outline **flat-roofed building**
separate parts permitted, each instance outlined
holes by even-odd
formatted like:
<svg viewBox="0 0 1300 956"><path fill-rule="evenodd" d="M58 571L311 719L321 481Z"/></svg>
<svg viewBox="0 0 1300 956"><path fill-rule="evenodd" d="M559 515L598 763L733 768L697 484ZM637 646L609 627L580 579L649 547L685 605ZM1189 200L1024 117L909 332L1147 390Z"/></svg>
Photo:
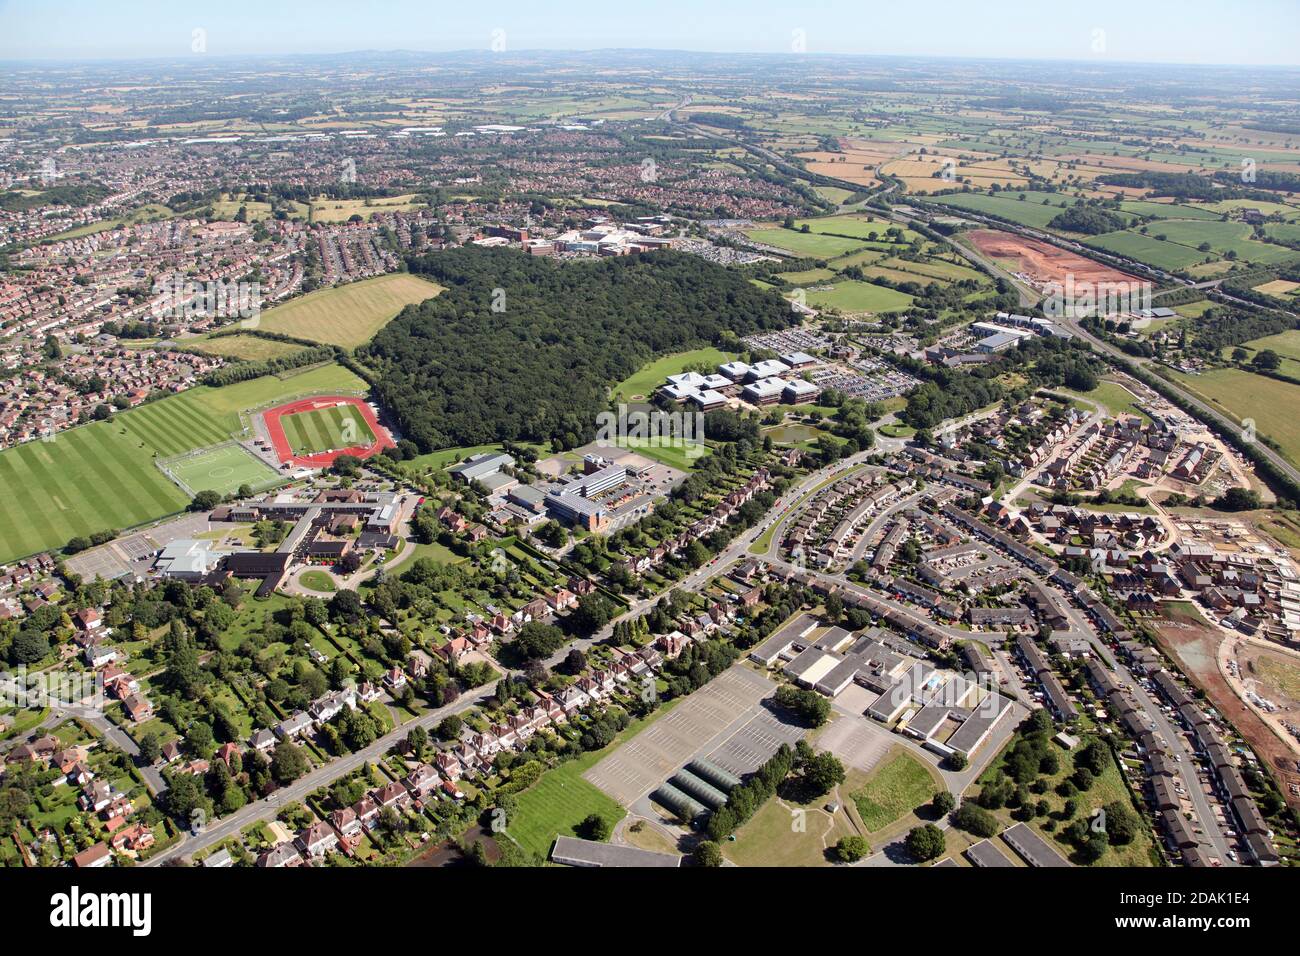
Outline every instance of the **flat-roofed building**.
<svg viewBox="0 0 1300 956"><path fill-rule="evenodd" d="M471 456L463 462L449 469L449 473L467 483L484 478L500 471L506 467L513 467L515 463L513 456L505 453L497 453L485 452Z"/></svg>
<svg viewBox="0 0 1300 956"><path fill-rule="evenodd" d="M1038 868L1065 867L1070 866L1069 862L1036 832L1022 822L1014 825L1002 834L1002 839L1031 866Z"/></svg>
<svg viewBox="0 0 1300 956"><path fill-rule="evenodd" d="M585 867L675 868L681 865L682 856L558 835L552 849L550 861L568 866Z"/></svg>

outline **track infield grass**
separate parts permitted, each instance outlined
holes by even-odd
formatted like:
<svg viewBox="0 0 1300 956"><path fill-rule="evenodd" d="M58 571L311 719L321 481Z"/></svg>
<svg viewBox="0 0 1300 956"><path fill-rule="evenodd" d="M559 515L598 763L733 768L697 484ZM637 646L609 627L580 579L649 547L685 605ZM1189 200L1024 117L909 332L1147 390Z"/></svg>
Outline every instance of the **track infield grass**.
<svg viewBox="0 0 1300 956"><path fill-rule="evenodd" d="M298 413L282 417L281 423L293 455L307 455L355 446L368 446L374 443L375 435L356 406L344 405Z"/></svg>

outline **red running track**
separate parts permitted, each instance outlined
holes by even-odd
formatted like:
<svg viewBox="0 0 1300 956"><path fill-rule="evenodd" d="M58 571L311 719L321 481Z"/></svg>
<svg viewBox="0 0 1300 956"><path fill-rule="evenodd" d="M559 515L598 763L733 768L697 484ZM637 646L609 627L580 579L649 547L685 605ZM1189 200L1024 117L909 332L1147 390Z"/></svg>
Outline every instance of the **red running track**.
<svg viewBox="0 0 1300 956"><path fill-rule="evenodd" d="M314 396L270 409L262 413L270 440L281 464L292 464L299 467L328 468L340 455L350 455L364 460L395 444L387 430L380 425L372 408L363 399L347 396ZM357 409L377 439L372 445L358 446L305 456L294 455L283 428L282 419L286 416L345 404L351 405Z"/></svg>

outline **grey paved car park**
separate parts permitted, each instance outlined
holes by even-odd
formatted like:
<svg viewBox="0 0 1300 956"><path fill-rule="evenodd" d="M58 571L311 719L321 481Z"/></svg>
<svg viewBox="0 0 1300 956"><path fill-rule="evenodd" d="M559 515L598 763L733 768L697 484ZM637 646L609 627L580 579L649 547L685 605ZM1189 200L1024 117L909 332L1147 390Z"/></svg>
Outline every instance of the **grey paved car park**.
<svg viewBox="0 0 1300 956"><path fill-rule="evenodd" d="M750 718L759 706L759 701L772 691L772 682L751 670L737 666L729 669L675 707L672 712L653 723L587 771L586 779L624 806L629 806L654 789L724 732Z"/></svg>

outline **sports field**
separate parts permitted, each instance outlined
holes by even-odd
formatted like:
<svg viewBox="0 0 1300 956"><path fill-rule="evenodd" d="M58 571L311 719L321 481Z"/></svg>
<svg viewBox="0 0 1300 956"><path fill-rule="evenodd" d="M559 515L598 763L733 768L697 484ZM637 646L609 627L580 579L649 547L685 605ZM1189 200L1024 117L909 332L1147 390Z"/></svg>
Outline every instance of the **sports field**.
<svg viewBox="0 0 1300 956"><path fill-rule="evenodd" d="M816 308L834 307L844 312L857 312L868 311L878 313L903 310L911 306L913 299L910 295L870 283L852 280L835 283L828 291L812 291L807 294L807 303Z"/></svg>
<svg viewBox="0 0 1300 956"><path fill-rule="evenodd" d="M0 563L47 549L62 547L72 537L109 529L118 529L181 510L190 499L152 464L152 452L123 437L117 422L98 422L59 433L49 442L35 441L0 453L0 559Z"/></svg>
<svg viewBox="0 0 1300 956"><path fill-rule="evenodd" d="M98 422L57 433L51 441L36 441L0 452L0 564L43 550L62 548L70 538L108 529L121 529L181 511L190 498L158 469L156 461L227 441L241 430L240 413L272 402L314 393L364 390L366 383L339 365L326 365L285 377L268 376L220 388L200 387L126 411L105 422Z"/></svg>
<svg viewBox="0 0 1300 956"><path fill-rule="evenodd" d="M256 490L275 482L278 477L277 472L238 444L227 444L168 462L166 467L175 477L193 492L212 490L224 495L233 493L245 484Z"/></svg>
<svg viewBox="0 0 1300 956"><path fill-rule="evenodd" d="M395 273L310 293L262 313L258 329L281 333L316 342L354 348L368 341L407 305L418 303L435 296L442 290L440 286L407 273Z"/></svg>
<svg viewBox="0 0 1300 956"><path fill-rule="evenodd" d="M372 444L376 437L357 408L349 405L330 407L285 416L281 421L293 455L307 455L330 450Z"/></svg>

